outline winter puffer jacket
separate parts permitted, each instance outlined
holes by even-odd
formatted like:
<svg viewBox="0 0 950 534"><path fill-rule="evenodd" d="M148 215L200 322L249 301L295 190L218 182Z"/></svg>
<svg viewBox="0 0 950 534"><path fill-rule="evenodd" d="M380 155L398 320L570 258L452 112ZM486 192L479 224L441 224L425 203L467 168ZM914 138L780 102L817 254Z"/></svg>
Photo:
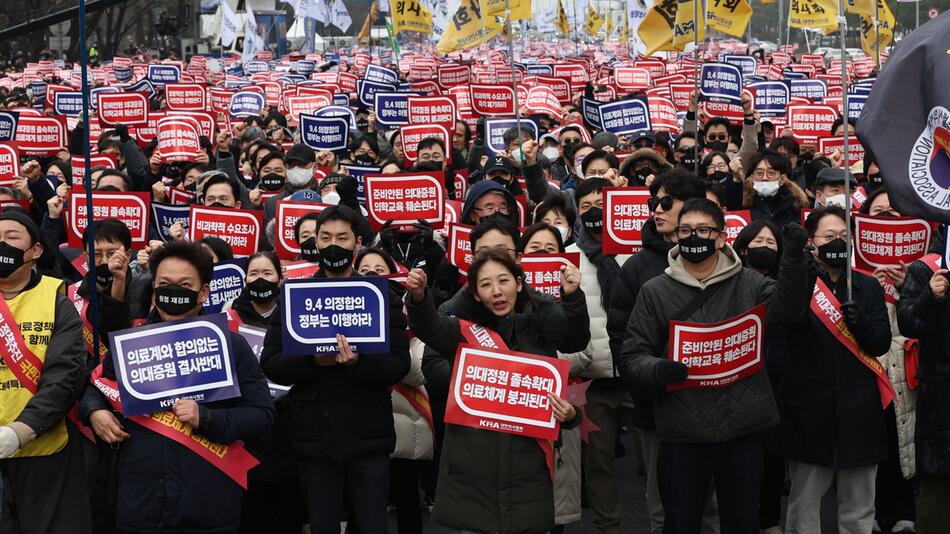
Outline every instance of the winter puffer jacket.
<svg viewBox="0 0 950 534"><path fill-rule="evenodd" d="M678 246L670 250L668 271L644 284L630 319L621 356L621 370L636 390L652 394L657 433L662 441L677 443L713 443L726 441L775 426L779 420L772 389L766 372L759 372L722 388L709 389L691 388L667 393L655 377L656 364L668 354L666 342L670 319L682 310L702 289L719 284L718 292L684 320L695 323L715 323L743 314L760 304L766 303L766 328L771 324L792 324L801 322L810 296L805 258L783 255L777 280L773 281L754 271L743 267L738 257L729 245L723 245L714 273L701 283L685 270Z"/></svg>
<svg viewBox="0 0 950 534"><path fill-rule="evenodd" d="M393 417L396 440L395 448L390 457L414 460L421 459L432 459L434 450L433 443L433 430L424 416L400 393L394 390L391 394L393 410ZM415 388L427 396L426 390L424 385L425 381L421 368L422 357L425 345L415 337L409 340L409 349L411 361L409 373L402 379L402 384Z"/></svg>
<svg viewBox="0 0 950 534"><path fill-rule="evenodd" d="M909 340L904 336L900 334L897 321L897 305L887 301L886 305L891 333L891 345L887 353L879 359L884 366L896 394L896 399L893 405L895 412L899 460L902 473L907 480L916 475L915 447L915 441L914 437L916 418L917 392L909 388L907 380L907 370L905 366L905 343Z"/></svg>
<svg viewBox="0 0 950 534"><path fill-rule="evenodd" d="M436 524L450 528L498 533L542 533L554 527L554 498L551 479L542 450L536 439L446 423L444 442L441 453L440 472L433 517ZM516 305L516 311L507 317L496 317L466 292L454 310L458 317L482 324L498 333L512 351L556 357L557 351L574 352L583 350L589 342L589 323L583 291L578 289L559 304L551 298L538 295L533 296L536 308L521 294ZM459 319L437 312L429 292L422 304L407 299L410 329L427 345L427 349L450 361L454 359L457 347L466 341L460 330Z"/></svg>

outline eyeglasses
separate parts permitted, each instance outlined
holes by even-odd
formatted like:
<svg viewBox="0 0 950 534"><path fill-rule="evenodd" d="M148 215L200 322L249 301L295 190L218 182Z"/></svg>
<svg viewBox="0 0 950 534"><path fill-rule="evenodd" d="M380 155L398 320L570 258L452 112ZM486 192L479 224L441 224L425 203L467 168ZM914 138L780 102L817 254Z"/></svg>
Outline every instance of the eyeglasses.
<svg viewBox="0 0 950 534"><path fill-rule="evenodd" d="M657 207L661 207L664 212L671 210L673 206L674 201L674 197L668 195L663 197L650 197L648 200L648 206L651 212L656 212Z"/></svg>
<svg viewBox="0 0 950 534"><path fill-rule="evenodd" d="M753 178L760 181L764 178L773 181L778 180L781 176L781 172L777 170L773 169L763 170L760 169L755 171L751 174Z"/></svg>
<svg viewBox="0 0 950 534"><path fill-rule="evenodd" d="M418 156L418 160L424 162L432 161L439 162L444 161L445 157L444 155L439 153L431 154L425 153L427 154L422 154Z"/></svg>
<svg viewBox="0 0 950 534"><path fill-rule="evenodd" d="M721 161L717 163L712 163L706 168L715 171L728 171L729 169L728 165L724 162Z"/></svg>
<svg viewBox="0 0 950 534"><path fill-rule="evenodd" d="M718 141L726 141L730 138L727 133L722 133L718 134L707 134L706 137L707 142Z"/></svg>
<svg viewBox="0 0 950 534"><path fill-rule="evenodd" d="M837 233L830 232L820 235L814 235L813 238L819 238L825 241L831 241L837 238L839 238L846 241L848 236L846 231Z"/></svg>
<svg viewBox="0 0 950 534"><path fill-rule="evenodd" d="M473 208L474 212L481 217L487 216L493 214L497 212L505 215L509 215L509 208L506 203L500 206L490 205L480 208Z"/></svg>
<svg viewBox="0 0 950 534"><path fill-rule="evenodd" d="M687 226L679 226L676 228L677 236L680 240L690 238L693 234L703 239L707 239L711 237L716 237L721 233L721 229L713 227L698 227L694 229Z"/></svg>

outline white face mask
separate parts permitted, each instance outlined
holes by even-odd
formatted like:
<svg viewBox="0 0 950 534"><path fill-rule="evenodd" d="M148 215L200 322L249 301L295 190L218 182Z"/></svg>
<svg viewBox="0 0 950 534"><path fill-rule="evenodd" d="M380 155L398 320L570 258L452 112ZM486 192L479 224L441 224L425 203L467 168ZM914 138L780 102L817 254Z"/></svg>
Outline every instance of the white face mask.
<svg viewBox="0 0 950 534"><path fill-rule="evenodd" d="M307 184L313 178L313 170L308 168L300 167L287 169L287 179L290 184L296 187L301 187Z"/></svg>
<svg viewBox="0 0 950 534"><path fill-rule="evenodd" d="M575 167L575 175L583 179L584 175L581 164L577 164Z"/></svg>
<svg viewBox="0 0 950 534"><path fill-rule="evenodd" d="M753 184L753 188L758 195L762 197L771 197L776 195L780 187L779 182L777 181L755 181Z"/></svg>
<svg viewBox="0 0 950 534"><path fill-rule="evenodd" d="M555 226L559 232L562 239L562 243L566 243L569 237L569 233L570 229L568 226Z"/></svg>
<svg viewBox="0 0 950 534"><path fill-rule="evenodd" d="M846 204L846 198L843 193L838 195L828 196L825 197L825 206L837 206L845 208Z"/></svg>
<svg viewBox="0 0 950 534"><path fill-rule="evenodd" d="M524 162L524 156L523 152L521 148L516 148L512 153L512 158L515 164L520 165Z"/></svg>
<svg viewBox="0 0 950 534"><path fill-rule="evenodd" d="M331 191L322 197L322 201L327 204L334 205L338 205L340 199L340 195L335 191Z"/></svg>
<svg viewBox="0 0 950 534"><path fill-rule="evenodd" d="M543 149L542 154L549 160L553 162L557 160L560 156L560 152L558 148L553 146L550 146Z"/></svg>

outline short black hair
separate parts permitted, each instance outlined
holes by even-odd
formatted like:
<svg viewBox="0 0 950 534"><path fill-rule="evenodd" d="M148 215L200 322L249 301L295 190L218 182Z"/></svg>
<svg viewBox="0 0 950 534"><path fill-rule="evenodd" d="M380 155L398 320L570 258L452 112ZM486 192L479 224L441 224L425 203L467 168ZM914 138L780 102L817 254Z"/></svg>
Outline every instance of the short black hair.
<svg viewBox="0 0 950 534"><path fill-rule="evenodd" d="M581 164L582 170L585 174L587 169L592 162L599 160L603 160L607 161L609 166L614 169L619 169L620 164L618 158L611 153L603 150L596 150L586 155Z"/></svg>
<svg viewBox="0 0 950 534"><path fill-rule="evenodd" d="M603 189L611 186L610 182L603 178L589 178L582 181L577 185L574 196L576 205L579 206L581 198L594 193L600 193Z"/></svg>
<svg viewBox="0 0 950 534"><path fill-rule="evenodd" d="M373 153L378 156L380 153L378 143L372 136L368 135L363 135L358 137L351 143L348 150L352 153L359 149L364 142L368 144Z"/></svg>
<svg viewBox="0 0 950 534"><path fill-rule="evenodd" d="M674 151L679 150L681 143L682 139L691 139L695 140L696 138L694 132L690 131L684 131L679 133L674 144Z"/></svg>
<svg viewBox="0 0 950 534"><path fill-rule="evenodd" d="M294 235L295 241L300 242L300 229L303 223L307 221L314 221L317 223L317 227L319 227L320 223L319 221L320 213L316 212L309 212L301 217L295 222L294 227Z"/></svg>
<svg viewBox="0 0 950 534"><path fill-rule="evenodd" d="M191 264L198 272L202 285L210 284L213 276L214 264L210 253L203 248L198 242L183 240L173 240L162 245L152 252L149 259L149 271L154 276L162 262L170 258L176 258Z"/></svg>
<svg viewBox="0 0 950 534"><path fill-rule="evenodd" d="M459 123L463 126L463 132L465 144L467 146L471 139L472 134L470 126L465 121L461 120L456 120L456 127Z"/></svg>
<svg viewBox="0 0 950 534"><path fill-rule="evenodd" d="M560 143L560 139L563 135L565 133L572 131L578 134L583 140L583 134L579 126L575 125L569 125L561 128L561 129L558 133L558 140Z"/></svg>
<svg viewBox="0 0 950 534"><path fill-rule="evenodd" d="M704 137L711 127L716 126L724 126L727 130L727 134L731 137L732 126L730 122L726 119L722 117L713 117L704 124L702 131Z"/></svg>
<svg viewBox="0 0 950 534"><path fill-rule="evenodd" d="M750 223L740 231L732 246L736 253L741 256L743 252L747 251L752 241L756 238L763 228L768 228L774 236L778 249L779 256L781 256L782 250L782 235L777 226L770 219L758 219Z"/></svg>
<svg viewBox="0 0 950 534"><path fill-rule="evenodd" d="M234 259L233 251L230 244L223 239L218 237L209 235L202 238L199 243L207 246L213 252L213 256L217 256L219 262L229 261Z"/></svg>
<svg viewBox="0 0 950 534"><path fill-rule="evenodd" d="M673 198L685 201L694 198L705 198L705 187L704 180L699 179L691 172L681 168L676 168L666 171L659 175L651 184L649 188L651 196L656 196L660 188L664 189L665 193Z"/></svg>
<svg viewBox="0 0 950 534"><path fill-rule="evenodd" d="M522 234L520 240L521 242L517 250L523 253L527 244L535 234L541 231L547 231L553 234L558 245L559 252L563 253L565 251L565 247L559 231L552 225L542 222L538 222L526 228Z"/></svg>
<svg viewBox="0 0 950 534"><path fill-rule="evenodd" d="M126 186L126 191L132 191L132 183L128 175L123 172L113 168L103 168L101 174L100 174L96 183L98 188L99 183L101 183L102 179L109 176L116 176L122 179ZM90 170L90 175L97 170L95 169Z"/></svg>
<svg viewBox="0 0 950 534"><path fill-rule="evenodd" d="M360 215L356 211L349 207L344 205L336 205L324 209L319 215L317 219L317 232L319 232L320 227L324 224L331 221L342 221L349 224L355 236L359 236L360 220Z"/></svg>
<svg viewBox="0 0 950 534"><path fill-rule="evenodd" d="M489 217L480 222L472 231L469 239L472 251L475 251L477 241L490 231L495 230L511 237L514 245L514 250L520 250L521 235L518 227L507 218L498 216L500 217Z"/></svg>
<svg viewBox="0 0 950 534"><path fill-rule="evenodd" d="M706 193L712 193L712 195L716 197L716 200L720 207L726 207L726 193L725 188L721 185L717 183L709 181L705 181L705 187Z"/></svg>
<svg viewBox="0 0 950 534"><path fill-rule="evenodd" d="M776 170L790 178L792 177L792 170L790 158L784 154L771 150L768 150L754 154L750 161L748 169L746 171L746 178L750 177L755 171L757 167L763 160L767 162L770 168Z"/></svg>
<svg viewBox="0 0 950 534"><path fill-rule="evenodd" d="M271 262L277 273L278 279L283 279L283 274L280 260L273 251L259 251L247 257L247 263L248 269L251 262L255 259L260 258L264 258Z"/></svg>
<svg viewBox="0 0 950 534"><path fill-rule="evenodd" d="M443 153L446 153L446 149L444 141L440 138L436 137L426 137L419 141L417 147L416 152L420 151L424 149L428 149L434 146L438 146L442 149Z"/></svg>
<svg viewBox="0 0 950 534"><path fill-rule="evenodd" d="M775 151L782 149L790 156L800 156L800 144L794 138L781 136L783 137L775 137L769 146L769 150Z"/></svg>
<svg viewBox="0 0 950 534"><path fill-rule="evenodd" d="M549 211L560 211L567 219L569 228L573 228L575 224L577 215L575 208L567 203L564 195L559 192L549 193L537 206L534 213L534 221L540 221Z"/></svg>
<svg viewBox="0 0 950 534"><path fill-rule="evenodd" d="M225 184L230 187L235 200L236 201L241 201L240 187L234 179L224 174L216 174L205 181L202 187L202 200L211 186L219 184Z"/></svg>
<svg viewBox="0 0 950 534"><path fill-rule="evenodd" d="M843 221L847 221L845 210L841 207L836 205L827 205L829 206L820 207L811 212L805 220L805 228L809 236L814 236L820 223L821 219L827 216L837 216Z"/></svg>
<svg viewBox="0 0 950 534"><path fill-rule="evenodd" d="M843 116L839 115L837 119L833 123L830 130L829 135L833 135L833 132L840 126L844 124L845 120ZM853 135L856 124L854 120L849 117L847 121L849 125L849 135Z"/></svg>
<svg viewBox="0 0 950 534"><path fill-rule="evenodd" d="M121 243L127 250L131 249L131 235L130 231L124 222L114 218L107 218L95 222L94 230L95 232L95 241L113 241ZM84 247L88 247L88 227L83 234L82 242Z"/></svg>
<svg viewBox="0 0 950 534"><path fill-rule="evenodd" d="M722 209L713 202L705 198L693 198L686 201L680 211L679 215L678 222L688 213L700 213L708 215L713 219L714 223L719 230L725 229L725 217Z"/></svg>
<svg viewBox="0 0 950 534"><path fill-rule="evenodd" d="M506 130L503 135L503 141L506 147L513 142L519 140L518 131L519 129L522 137L526 136L530 139L533 135L533 131L528 128L524 126L518 127L513 127Z"/></svg>
<svg viewBox="0 0 950 534"><path fill-rule="evenodd" d="M730 156L724 152L718 151L714 151L704 157L700 163L699 168L699 176L706 179L708 167L712 164L713 160L716 156L723 158L727 165L731 162Z"/></svg>
<svg viewBox="0 0 950 534"><path fill-rule="evenodd" d="M280 159L281 161L285 161L285 155L280 152L271 150L264 156L259 160L258 170L262 169L266 164L275 159Z"/></svg>

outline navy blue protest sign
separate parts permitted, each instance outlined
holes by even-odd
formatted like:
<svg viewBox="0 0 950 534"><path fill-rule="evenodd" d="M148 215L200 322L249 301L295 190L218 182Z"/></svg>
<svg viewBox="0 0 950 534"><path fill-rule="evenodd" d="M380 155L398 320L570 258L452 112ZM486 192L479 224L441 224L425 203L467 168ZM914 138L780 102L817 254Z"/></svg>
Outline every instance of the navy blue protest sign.
<svg viewBox="0 0 950 534"><path fill-rule="evenodd" d="M527 75L544 75L553 76L553 68L551 65L539 64L532 65L526 65Z"/></svg>
<svg viewBox="0 0 950 534"><path fill-rule="evenodd" d="M346 168L349 175L354 177L358 181L357 196L358 200L365 203L365 175L370 174L378 174L380 171L380 167L374 166L364 166L342 163L341 167Z"/></svg>
<svg viewBox="0 0 950 534"><path fill-rule="evenodd" d="M355 130L357 127L355 114L353 110L346 105L330 105L319 109L314 112L313 115L319 117L342 117L347 119L350 128Z"/></svg>
<svg viewBox="0 0 950 534"><path fill-rule="evenodd" d="M247 342L258 361L260 361L266 333L266 329L255 327L245 324L238 325L238 332ZM281 385L268 381L268 386L272 399L277 399L282 397L288 393L291 387Z"/></svg>
<svg viewBox="0 0 950 534"><path fill-rule="evenodd" d="M374 64L368 65L363 79L368 82L373 82L385 84L395 84L399 83L398 74L393 70Z"/></svg>
<svg viewBox="0 0 950 534"><path fill-rule="evenodd" d="M0 142L5 141L12 141L16 133L17 125L19 116L19 112L9 111L4 111L0 110Z"/></svg>
<svg viewBox="0 0 950 534"><path fill-rule="evenodd" d="M134 72L132 67L117 67L113 66L113 71L117 81L121 83L126 83L132 80Z"/></svg>
<svg viewBox="0 0 950 534"><path fill-rule="evenodd" d="M869 97L869 94L856 94L852 93L848 95L848 118L853 121L857 121L859 118Z"/></svg>
<svg viewBox="0 0 950 534"><path fill-rule="evenodd" d="M177 400L188 399L201 403L223 400L240 396L226 314L214 314L138 327L111 333L109 339L122 405L123 413L126 417L170 410Z"/></svg>
<svg viewBox="0 0 950 534"><path fill-rule="evenodd" d="M181 71L177 65L157 64L148 64L147 79L154 84L161 85L168 83L179 83Z"/></svg>
<svg viewBox="0 0 950 534"><path fill-rule="evenodd" d="M296 62L294 70L301 74L308 75L315 71L316 66L316 62L309 60L301 60Z"/></svg>
<svg viewBox="0 0 950 534"><path fill-rule="evenodd" d="M255 91L239 91L231 96L229 107L229 114L233 117L246 117L259 116L265 105L265 98L263 94Z"/></svg>
<svg viewBox="0 0 950 534"><path fill-rule="evenodd" d="M871 85L863 84L854 84L851 88L851 92L857 94L864 94L866 95L871 93L872 87Z"/></svg>
<svg viewBox="0 0 950 534"><path fill-rule="evenodd" d="M349 125L348 119L343 117L320 117L313 115L299 114L300 126L299 130L301 142L316 151L326 150L332 151L346 150Z"/></svg>
<svg viewBox="0 0 950 534"><path fill-rule="evenodd" d="M210 285L210 291L208 299L203 306L203 312L209 314L221 312L224 305L238 297L244 289L246 273L245 271L247 258L240 258L215 264L212 279Z"/></svg>
<svg viewBox="0 0 950 534"><path fill-rule="evenodd" d="M783 72L783 77L788 80L806 79L808 77L807 73L795 71L787 70Z"/></svg>
<svg viewBox="0 0 950 534"><path fill-rule="evenodd" d="M249 74L264 72L268 71L269 69L267 62L261 61L249 61L245 63L244 68L245 72Z"/></svg>
<svg viewBox="0 0 950 534"><path fill-rule="evenodd" d="M182 223L183 229L187 230L189 219L189 214L190 206L186 204L181 205L175 204L176 205L151 202L152 227L156 230L163 241L168 242L173 239L170 232L170 228L177 223Z"/></svg>
<svg viewBox="0 0 950 534"><path fill-rule="evenodd" d="M783 81L764 81L753 83L748 86L754 94L754 109L762 116L772 117L785 115L787 106L790 99L790 89L788 83Z"/></svg>
<svg viewBox="0 0 950 534"><path fill-rule="evenodd" d="M293 85L306 80L308 78L302 75L296 74L288 74L278 78L276 81L284 85Z"/></svg>
<svg viewBox="0 0 950 534"><path fill-rule="evenodd" d="M48 89L48 83L41 81L32 81L27 86L28 91L32 96L33 102L44 102L45 100Z"/></svg>
<svg viewBox="0 0 950 534"><path fill-rule="evenodd" d="M362 80L358 80L359 90L358 88L359 100L363 105L371 107L375 105L375 94L378 92L392 93L397 92L397 86L393 84L379 83Z"/></svg>
<svg viewBox="0 0 950 534"><path fill-rule="evenodd" d="M586 97L582 97L581 106L582 117L587 126L592 129L599 130L603 130L599 110L600 102Z"/></svg>
<svg viewBox="0 0 950 534"><path fill-rule="evenodd" d="M346 94L338 93L334 93L332 103L335 106L349 106L349 96Z"/></svg>
<svg viewBox="0 0 950 534"><path fill-rule="evenodd" d="M704 63L700 75L700 101L729 103L741 105L742 80L742 73L739 67L726 63Z"/></svg>
<svg viewBox="0 0 950 534"><path fill-rule="evenodd" d="M83 108L83 96L81 92L77 91L58 91L53 95L54 99L54 113L59 115L74 116L81 115Z"/></svg>
<svg viewBox="0 0 950 534"><path fill-rule="evenodd" d="M652 130L647 99L639 97L599 105L599 113L603 130L617 135Z"/></svg>
<svg viewBox="0 0 950 534"><path fill-rule="evenodd" d="M98 105L98 95L108 93L115 93L120 92L119 88L112 86L105 86L101 87L90 89L90 100L89 104L91 109L97 109Z"/></svg>
<svg viewBox="0 0 950 534"><path fill-rule="evenodd" d="M143 92L147 94L150 98L154 96L157 91L153 83L147 78L144 78L127 87L126 90L128 92Z"/></svg>
<svg viewBox="0 0 950 534"><path fill-rule="evenodd" d="M383 126L391 127L395 127L408 124L408 97L412 95L411 93L388 92L378 92L374 94L374 107L377 123Z"/></svg>
<svg viewBox="0 0 950 534"><path fill-rule="evenodd" d="M520 125L521 128L525 128L533 132L532 138L537 141L539 133L537 124L532 120L523 118L519 120L515 118L501 118L499 119L485 119L485 133L487 137L485 145L486 152L490 155L494 155L508 150L504 137L505 132Z"/></svg>
<svg viewBox="0 0 950 534"><path fill-rule="evenodd" d="M790 81L791 95L795 97L807 98L818 102L822 101L827 95L827 85L826 81L818 79L806 79L796 80L794 79Z"/></svg>
<svg viewBox="0 0 950 534"><path fill-rule="evenodd" d="M280 310L282 314L283 355L296 355L331 354L339 351L335 335L340 334L346 337L351 348L362 355L389 352L389 288L387 279L379 277L361 278L327 278L285 281L281 289Z"/></svg>
<svg viewBox="0 0 950 534"><path fill-rule="evenodd" d="M754 56L744 55L735 55L723 54L721 57L721 62L733 65L739 68L743 77L756 75L757 71L757 60Z"/></svg>

